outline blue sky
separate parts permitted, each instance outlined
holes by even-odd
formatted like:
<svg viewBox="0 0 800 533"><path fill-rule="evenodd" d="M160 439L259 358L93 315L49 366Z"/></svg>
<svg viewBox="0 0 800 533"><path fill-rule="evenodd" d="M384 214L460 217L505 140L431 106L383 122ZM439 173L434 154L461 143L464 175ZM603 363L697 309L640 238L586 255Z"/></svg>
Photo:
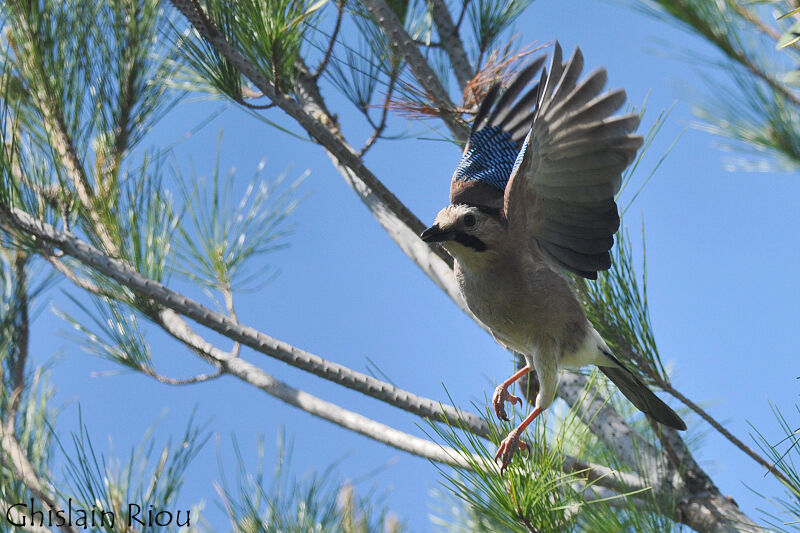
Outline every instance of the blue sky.
<svg viewBox="0 0 800 533"><path fill-rule="evenodd" d="M679 391L701 404L749 445L750 422L774 441L780 440L768 401L792 415L800 386L796 350L798 286L790 277L800 262L796 232L800 224L797 174L728 172L723 169L727 154L718 150L719 139L690 127L626 215L638 256L642 221L646 228L649 304L659 349ZM240 321L315 354L362 371L370 358L399 386L428 397L446 399L445 387L459 405L480 401L513 370L509 355L472 322L401 253L343 181L319 147L288 136L231 107L209 125L176 147L174 161L184 172L212 173L218 133L222 129L221 168L235 167L242 189L265 157L264 176L311 174L300 190L308 196L294 216L296 226L290 247L265 259L282 271L276 280L257 292L237 295ZM57 388L56 404L64 407L56 425L61 435L76 427L78 407L99 449L107 450L109 437L117 454L126 452L158 418L157 436L178 438L194 408L214 438L191 466L181 500L183 506L204 499L209 523L224 526L224 515L216 505L217 453L231 466L231 435L235 434L247 460L255 467L257 435L265 435L267 465L273 464L279 427L294 441L292 470L299 476L339 460L338 473L352 480L383 466L381 473L355 489L366 493L375 485L388 491L387 505L415 531L430 530L431 490L440 487L435 466L308 415L230 377L186 388L171 388L132 373L93 378L93 373L117 369L111 363L92 357L62 335L68 328L47 309L36 320L32 349L39 362L55 357L51 380ZM584 52L586 68L607 67L610 87L623 86L633 106L648 100L643 132L661 110L675 106L637 176L640 181L683 130L694 123L686 90L706 92L694 67L671 56L667 43L714 56L709 46L671 27L610 2L536 0L516 25L521 43L560 40L567 54L578 44ZM452 144L423 139L380 142L368 155L366 164L425 222L447 203L449 179L460 155ZM697 455L724 493L733 497L748 514L764 503L743 484L774 495L780 491L753 462L713 432L706 434ZM406 431L421 435L417 420L407 414L247 350L243 355L289 384ZM179 140L222 102L186 100L164 119L143 142L144 147L162 147ZM150 336L154 357L161 372L178 378L205 370L194 356L154 331ZM340 113L346 133L362 140L369 134L348 115ZM691 435L706 433L706 427L690 416ZM69 308L59 289L51 292L56 306ZM331 108L349 108L330 91ZM414 126L411 131L430 138L425 126ZM394 119L395 132L403 129L402 120ZM271 110L267 116L281 120L279 111Z"/></svg>

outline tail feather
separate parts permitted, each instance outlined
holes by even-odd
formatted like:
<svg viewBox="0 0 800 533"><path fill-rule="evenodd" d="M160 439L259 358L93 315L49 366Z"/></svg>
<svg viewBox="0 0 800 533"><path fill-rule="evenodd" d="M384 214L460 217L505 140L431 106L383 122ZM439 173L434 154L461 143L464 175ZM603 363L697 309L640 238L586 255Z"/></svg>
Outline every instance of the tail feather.
<svg viewBox="0 0 800 533"><path fill-rule="evenodd" d="M649 387L640 381L637 377L614 358L614 361L619 367L603 366L599 367L602 372L617 386L627 399L643 412L662 424L678 430L685 430L687 427L684 421L667 405L652 392Z"/></svg>

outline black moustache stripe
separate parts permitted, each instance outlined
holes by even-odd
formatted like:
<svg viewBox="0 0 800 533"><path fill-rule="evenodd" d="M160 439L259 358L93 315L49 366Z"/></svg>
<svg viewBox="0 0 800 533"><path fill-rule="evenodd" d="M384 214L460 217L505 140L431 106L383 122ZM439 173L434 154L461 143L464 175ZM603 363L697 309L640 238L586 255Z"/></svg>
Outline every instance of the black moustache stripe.
<svg viewBox="0 0 800 533"><path fill-rule="evenodd" d="M466 247L472 248L478 252L482 252L487 250L487 245L483 241L476 237L457 230L454 234L453 240L458 243Z"/></svg>

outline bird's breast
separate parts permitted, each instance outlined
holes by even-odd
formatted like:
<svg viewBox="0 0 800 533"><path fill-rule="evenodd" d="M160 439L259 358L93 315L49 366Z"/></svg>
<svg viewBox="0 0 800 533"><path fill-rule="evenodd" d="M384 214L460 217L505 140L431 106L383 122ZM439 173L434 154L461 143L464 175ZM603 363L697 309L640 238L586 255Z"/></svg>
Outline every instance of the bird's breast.
<svg viewBox="0 0 800 533"><path fill-rule="evenodd" d="M533 348L561 338L568 323L582 323L586 320L581 307L564 278L550 269L507 261L487 265L479 269L468 269L456 262L455 274L459 287L471 311L490 328L493 334L500 342L517 351L527 353Z"/></svg>
<svg viewBox="0 0 800 533"><path fill-rule="evenodd" d="M534 290L525 283L525 277L510 269L499 272L495 269L490 268L477 272L471 272L462 268L456 268L456 276L459 287L471 311L485 324L489 327L496 338L504 344L519 351L527 351L527 338L532 332L533 326L531 322L536 295Z"/></svg>

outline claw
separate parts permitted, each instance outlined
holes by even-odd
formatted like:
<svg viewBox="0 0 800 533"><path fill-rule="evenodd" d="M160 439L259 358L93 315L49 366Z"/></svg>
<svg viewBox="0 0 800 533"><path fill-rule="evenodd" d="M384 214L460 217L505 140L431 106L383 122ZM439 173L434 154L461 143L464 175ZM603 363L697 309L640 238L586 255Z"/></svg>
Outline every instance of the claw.
<svg viewBox="0 0 800 533"><path fill-rule="evenodd" d="M492 404L497 417L501 420L505 421L509 421L509 418L506 412L504 404L506 400L515 405L521 401L520 398L509 393L507 388L500 384L495 390L492 397Z"/></svg>
<svg viewBox="0 0 800 533"><path fill-rule="evenodd" d="M502 441L495 456L495 462L499 459L501 460L501 466L500 471L502 475L511 462L512 459L517 450L521 449L528 453L529 447L524 441L519 438L520 431L515 429Z"/></svg>

